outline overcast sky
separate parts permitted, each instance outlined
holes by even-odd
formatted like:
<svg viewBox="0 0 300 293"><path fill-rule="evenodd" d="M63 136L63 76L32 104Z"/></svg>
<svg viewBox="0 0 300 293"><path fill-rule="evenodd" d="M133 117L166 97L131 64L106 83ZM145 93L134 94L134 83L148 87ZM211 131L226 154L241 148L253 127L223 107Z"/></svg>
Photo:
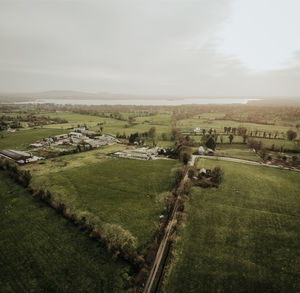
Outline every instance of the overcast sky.
<svg viewBox="0 0 300 293"><path fill-rule="evenodd" d="M92 92L112 92L157 95L236 96L300 96L300 0L105 0L0 0L0 91L20 92L54 90L76 90Z"/></svg>

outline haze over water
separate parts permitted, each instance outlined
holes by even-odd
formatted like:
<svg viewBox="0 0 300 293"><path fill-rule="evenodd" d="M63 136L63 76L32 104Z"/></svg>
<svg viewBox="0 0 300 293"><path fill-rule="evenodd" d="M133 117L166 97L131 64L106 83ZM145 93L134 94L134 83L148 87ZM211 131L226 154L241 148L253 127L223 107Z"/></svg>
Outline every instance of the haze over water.
<svg viewBox="0 0 300 293"><path fill-rule="evenodd" d="M261 99L238 98L190 98L177 98L143 99L132 98L120 99L91 99L36 99L35 101L25 102L16 102L16 104L41 103L40 104L50 103L61 104L84 105L104 105L102 104L112 105L162 105L160 106L167 105L173 106L187 104L246 104L250 101L260 100Z"/></svg>

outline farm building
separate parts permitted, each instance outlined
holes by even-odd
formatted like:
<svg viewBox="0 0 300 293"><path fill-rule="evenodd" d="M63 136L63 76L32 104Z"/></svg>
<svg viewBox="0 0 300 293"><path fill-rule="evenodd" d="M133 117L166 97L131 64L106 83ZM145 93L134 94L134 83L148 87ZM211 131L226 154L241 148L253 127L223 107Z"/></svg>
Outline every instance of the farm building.
<svg viewBox="0 0 300 293"><path fill-rule="evenodd" d="M0 156L13 160L21 164L27 163L32 156L31 154L25 152L13 150L4 150L0 151Z"/></svg>
<svg viewBox="0 0 300 293"><path fill-rule="evenodd" d="M103 134L103 135L99 137L99 140L102 140L107 142L108 143L120 143L120 141L116 138L110 135Z"/></svg>
<svg viewBox="0 0 300 293"><path fill-rule="evenodd" d="M43 146L43 144L41 143L33 143L29 145L29 147L34 148L44 147Z"/></svg>
<svg viewBox="0 0 300 293"><path fill-rule="evenodd" d="M79 138L83 136L82 133L76 132L70 132L69 135L70 137L74 137Z"/></svg>
<svg viewBox="0 0 300 293"><path fill-rule="evenodd" d="M81 133L88 137L92 137L97 135L97 132L86 130L82 131L81 132Z"/></svg>
<svg viewBox="0 0 300 293"><path fill-rule="evenodd" d="M197 127L194 129L194 133L200 133L201 131L202 130L198 127Z"/></svg>
<svg viewBox="0 0 300 293"><path fill-rule="evenodd" d="M155 159L158 154L158 148L154 148L150 149L150 148L143 147L143 148L132 149L124 150L121 152L117 152L112 155L120 158L124 158L140 160L146 160Z"/></svg>
<svg viewBox="0 0 300 293"><path fill-rule="evenodd" d="M84 127L76 127L78 128L73 128L73 131L77 132L81 132L86 130L86 128Z"/></svg>
<svg viewBox="0 0 300 293"><path fill-rule="evenodd" d="M204 146L200 146L198 150L198 153L202 155L205 153L205 149L202 147Z"/></svg>
<svg viewBox="0 0 300 293"><path fill-rule="evenodd" d="M53 137L54 141L57 141L68 138L68 134L59 134L61 135L57 135Z"/></svg>

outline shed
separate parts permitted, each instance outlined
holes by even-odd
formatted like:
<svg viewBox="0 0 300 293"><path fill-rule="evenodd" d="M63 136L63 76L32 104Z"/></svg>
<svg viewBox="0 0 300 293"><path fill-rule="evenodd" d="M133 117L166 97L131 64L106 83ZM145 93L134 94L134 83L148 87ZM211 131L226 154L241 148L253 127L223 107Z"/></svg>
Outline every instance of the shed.
<svg viewBox="0 0 300 293"><path fill-rule="evenodd" d="M2 150L1 152L0 150L0 155L3 157L13 160L17 162L24 163L26 163L28 159L32 157L32 155L28 153L20 151L12 150Z"/></svg>

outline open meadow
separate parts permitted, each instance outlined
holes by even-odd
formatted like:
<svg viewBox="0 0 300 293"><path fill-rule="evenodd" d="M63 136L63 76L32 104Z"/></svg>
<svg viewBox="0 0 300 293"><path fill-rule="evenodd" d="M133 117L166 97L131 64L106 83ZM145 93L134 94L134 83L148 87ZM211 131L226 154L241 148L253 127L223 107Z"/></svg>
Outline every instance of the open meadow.
<svg viewBox="0 0 300 293"><path fill-rule="evenodd" d="M17 185L2 172L0 172L0 217L1 221L0 230L0 291L4 293L15 292L124 292L129 278L129 265L119 260L113 260L111 255L95 241L89 239L82 231L41 201L35 199L22 187Z"/></svg>
<svg viewBox="0 0 300 293"><path fill-rule="evenodd" d="M13 133L3 133L3 137L1 138L0 139L0 150L5 149L7 149L26 150L30 144L47 137L49 137L65 133L65 130L55 128L51 129L45 128L41 128L37 129L24 129L17 131Z"/></svg>
<svg viewBox="0 0 300 293"><path fill-rule="evenodd" d="M100 223L107 223L120 225L124 229L129 231L137 240L139 249L150 242L158 226L160 214L164 211L166 195L171 191L173 184L172 170L178 163L173 160L160 160L144 161L112 158L104 156L106 153L118 150L123 146L116 145L93 151L61 157L45 161L45 164L36 164L24 167L31 171L33 185L50 191L55 201L63 203L69 208L77 213L87 212L96 217L96 221Z"/></svg>
<svg viewBox="0 0 300 293"><path fill-rule="evenodd" d="M299 263L300 249L300 207L299 202L300 176L298 172L279 170L263 167L211 160L200 159L197 167L212 168L217 165L224 170L224 180L218 188L208 189L194 187L187 202L183 220L180 226L178 238L175 248L174 255L165 282L164 292L300 292L300 267Z"/></svg>

